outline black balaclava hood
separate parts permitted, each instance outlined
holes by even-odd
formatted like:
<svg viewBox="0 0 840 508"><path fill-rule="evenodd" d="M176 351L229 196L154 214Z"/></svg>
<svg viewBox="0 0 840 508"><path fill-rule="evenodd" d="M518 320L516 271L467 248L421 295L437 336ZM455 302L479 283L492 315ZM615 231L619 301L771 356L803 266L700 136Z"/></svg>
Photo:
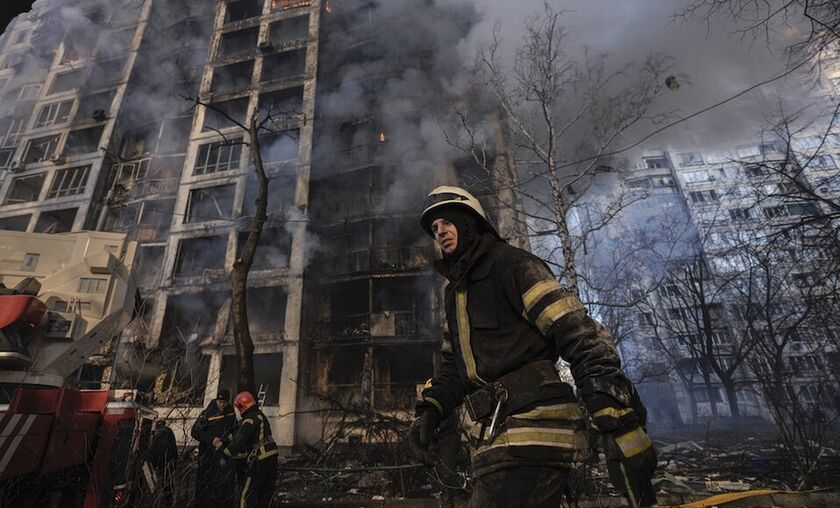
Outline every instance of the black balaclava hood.
<svg viewBox="0 0 840 508"><path fill-rule="evenodd" d="M448 206L441 208L438 212L433 215L432 220L442 218L452 223L457 228L457 244L456 251L450 256L444 256L457 261L471 246L481 240L482 232L480 229L478 221L472 213L457 206Z"/></svg>

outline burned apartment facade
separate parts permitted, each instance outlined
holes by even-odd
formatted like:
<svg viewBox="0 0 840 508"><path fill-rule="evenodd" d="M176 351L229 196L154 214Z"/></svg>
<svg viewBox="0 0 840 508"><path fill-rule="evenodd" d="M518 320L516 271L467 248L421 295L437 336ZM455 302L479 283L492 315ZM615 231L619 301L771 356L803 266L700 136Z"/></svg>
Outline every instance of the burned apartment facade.
<svg viewBox="0 0 840 508"><path fill-rule="evenodd" d="M75 375L79 385L135 387L147 392L159 412L185 428L221 387L236 389L228 276L255 208L256 180L246 132L241 128L255 115L267 121L259 142L269 180L268 217L248 281L249 325L255 344L256 380L279 445L287 448L318 434L325 419L317 409L335 404L387 411L411 410L417 389L434 371L440 336L440 280L430 271L435 252L415 218L425 193L437 184L463 184L478 194L505 229L512 229L511 211L497 205L492 181L464 156L446 149L437 124L452 108L442 77L456 75L456 47L475 17L472 11L423 3L310 0L201 0L109 2L86 0L69 7L56 0L16 19L0 41L0 136L0 228L53 234L84 229L124 232L140 243L143 263L138 278L144 303L133 325Z"/></svg>

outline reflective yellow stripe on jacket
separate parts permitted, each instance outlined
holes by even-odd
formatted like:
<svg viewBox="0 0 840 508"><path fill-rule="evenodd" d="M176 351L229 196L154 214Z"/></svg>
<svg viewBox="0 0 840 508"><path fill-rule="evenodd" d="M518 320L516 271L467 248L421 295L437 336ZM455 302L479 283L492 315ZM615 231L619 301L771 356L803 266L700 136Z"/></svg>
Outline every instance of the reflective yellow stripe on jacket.
<svg viewBox="0 0 840 508"><path fill-rule="evenodd" d="M467 294L466 290L456 291L456 316L458 327L458 336L461 353L469 379L475 382L485 384L486 382L478 376L476 364L471 345L471 337L469 317L467 309Z"/></svg>

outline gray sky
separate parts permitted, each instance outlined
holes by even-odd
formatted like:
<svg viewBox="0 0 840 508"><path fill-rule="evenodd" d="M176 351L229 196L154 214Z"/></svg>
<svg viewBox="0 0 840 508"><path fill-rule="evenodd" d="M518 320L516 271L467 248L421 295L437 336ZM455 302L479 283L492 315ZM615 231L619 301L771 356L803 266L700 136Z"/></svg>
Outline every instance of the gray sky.
<svg viewBox="0 0 840 508"><path fill-rule="evenodd" d="M734 26L721 23L713 26L709 34L702 20L685 21L672 19L674 15L688 0L551 0L551 6L568 12L563 16L563 24L571 32L576 54L581 54L584 47L608 54L611 62L617 66L630 62L640 62L650 53L666 54L676 59L675 71L688 75L689 81L678 90L667 94L663 107L676 108L684 114L703 108L784 70L782 47L797 37L797 30L791 28L777 35L776 50L771 52L761 40L751 45L732 34ZM654 139L647 144L649 148L662 148L670 144L682 149L734 144L756 137L767 116L778 110L778 97L791 109L801 104L809 96L801 77L790 77L786 83L778 82L776 87L767 86ZM529 16L542 11L543 0L476 0L484 20L473 32L469 45L463 50L470 55L477 43L489 37L495 22L502 21L501 33L508 62L512 60L514 48L521 38L523 21Z"/></svg>

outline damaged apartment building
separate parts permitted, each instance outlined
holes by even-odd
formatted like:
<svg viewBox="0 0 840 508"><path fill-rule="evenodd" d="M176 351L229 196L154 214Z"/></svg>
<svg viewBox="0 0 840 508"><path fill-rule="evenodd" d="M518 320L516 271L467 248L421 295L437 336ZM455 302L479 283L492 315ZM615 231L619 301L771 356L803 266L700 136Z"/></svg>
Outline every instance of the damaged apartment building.
<svg viewBox="0 0 840 508"><path fill-rule="evenodd" d="M248 282L249 325L255 344L256 382L279 444L286 448L319 435L322 421L318 408L335 403L386 411L412 409L418 386L433 374L440 340L441 281L431 270L434 248L415 218L422 198L436 184L463 184L477 193L507 232L513 231L512 211L498 205L492 180L465 156L440 148L439 117L452 109L442 82L460 65L455 50L474 18L472 10L430 2L338 0L85 0L71 3L49 0L14 20L0 41L0 229L58 234L82 229L122 232L141 244L142 266L138 274L143 303L133 324L75 375L79 385L133 387L145 392L161 414L186 425L221 387L236 390L230 310L229 272L255 212L256 180L245 126L254 115L267 120L259 141L269 181L268 216ZM498 156L494 165L503 171L507 158Z"/></svg>

